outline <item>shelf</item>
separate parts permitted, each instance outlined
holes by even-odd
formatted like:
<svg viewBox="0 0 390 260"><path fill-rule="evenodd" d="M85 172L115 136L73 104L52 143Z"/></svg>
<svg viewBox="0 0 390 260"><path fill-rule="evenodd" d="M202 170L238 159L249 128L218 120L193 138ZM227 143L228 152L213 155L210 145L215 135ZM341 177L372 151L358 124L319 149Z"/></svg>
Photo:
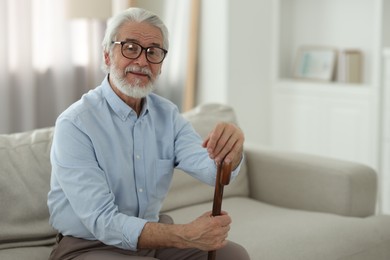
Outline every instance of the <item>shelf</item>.
<svg viewBox="0 0 390 260"><path fill-rule="evenodd" d="M363 79L365 83L372 83L374 78L376 61L375 54L377 43L377 31L374 29L378 27L377 21L380 17L377 11L377 5L380 1L374 1L368 0L355 2L351 1L328 0L322 1L294 0L279 0L279 7L278 18L276 22L278 28L277 45L279 57L277 61L277 77L283 78L291 76L299 47L308 46L331 47L338 50L351 49L357 49L362 51L363 55Z"/></svg>
<svg viewBox="0 0 390 260"><path fill-rule="evenodd" d="M333 82L304 81L291 79L281 79L276 82L275 86L280 90L292 92L315 92L340 94L344 94L356 96L363 95L368 95L373 92L373 88L371 85L363 84L349 84Z"/></svg>

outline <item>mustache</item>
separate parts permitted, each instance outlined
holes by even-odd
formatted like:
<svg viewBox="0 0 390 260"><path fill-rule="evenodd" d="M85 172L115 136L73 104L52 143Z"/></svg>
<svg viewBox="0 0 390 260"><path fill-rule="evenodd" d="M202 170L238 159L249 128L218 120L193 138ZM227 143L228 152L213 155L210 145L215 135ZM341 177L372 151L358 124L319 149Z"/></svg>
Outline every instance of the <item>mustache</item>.
<svg viewBox="0 0 390 260"><path fill-rule="evenodd" d="M125 68L125 74L130 73L128 72L140 73L144 74L151 78L153 76L151 70L145 67L141 67L134 65L129 65L129 66Z"/></svg>

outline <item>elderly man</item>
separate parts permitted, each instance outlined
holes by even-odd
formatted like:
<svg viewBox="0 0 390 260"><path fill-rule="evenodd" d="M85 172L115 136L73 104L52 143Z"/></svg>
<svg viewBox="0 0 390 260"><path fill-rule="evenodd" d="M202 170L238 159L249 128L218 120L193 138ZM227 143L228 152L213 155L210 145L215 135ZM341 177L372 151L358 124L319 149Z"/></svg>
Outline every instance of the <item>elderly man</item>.
<svg viewBox="0 0 390 260"><path fill-rule="evenodd" d="M242 131L233 124L219 123L203 142L188 122L182 118L176 106L167 100L153 93L153 84L161 72L162 63L167 53L168 47L167 28L155 14L139 8L131 8L113 17L108 25L103 43L103 58L107 76L99 86L85 95L57 118L51 153L52 170L51 189L48 195L48 205L51 216L50 221L54 228L58 230L57 242L49 259L170 259L206 259L208 250L218 250L217 259L249 259L245 249L227 239L231 219L225 211L221 216L212 217L210 212L205 212L188 224L174 224L169 216L159 214L164 199L168 191L174 168L178 168L212 186L215 181L216 164L224 160L233 164L232 179L237 175L242 157L244 137Z"/></svg>

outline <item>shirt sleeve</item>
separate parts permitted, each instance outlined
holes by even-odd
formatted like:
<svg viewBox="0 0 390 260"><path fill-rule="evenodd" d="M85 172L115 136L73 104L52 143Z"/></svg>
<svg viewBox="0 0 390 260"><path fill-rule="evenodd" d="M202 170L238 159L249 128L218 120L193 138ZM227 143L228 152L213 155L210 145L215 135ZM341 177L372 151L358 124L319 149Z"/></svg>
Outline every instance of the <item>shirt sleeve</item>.
<svg viewBox="0 0 390 260"><path fill-rule="evenodd" d="M53 179L55 177L65 197L61 200L67 200L74 214L62 217L77 218L81 221L82 225L97 239L108 245L112 245L120 248L133 250L137 249L138 238L142 231L147 220L126 215L120 212L115 202L115 197L109 187L105 174L99 166L96 157L92 142L85 131L76 126L76 124L66 119L58 120L56 125L51 154L52 170ZM64 225L63 230L59 230L66 235L68 231ZM61 207L61 203L57 203L57 207Z"/></svg>

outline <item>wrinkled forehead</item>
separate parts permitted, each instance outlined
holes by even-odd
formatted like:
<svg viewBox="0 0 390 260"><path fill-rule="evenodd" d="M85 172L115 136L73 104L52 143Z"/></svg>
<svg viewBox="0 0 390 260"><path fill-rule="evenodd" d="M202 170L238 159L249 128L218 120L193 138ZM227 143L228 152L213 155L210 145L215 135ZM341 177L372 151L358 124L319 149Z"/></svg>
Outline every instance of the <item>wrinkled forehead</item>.
<svg viewBox="0 0 390 260"><path fill-rule="evenodd" d="M160 29L148 23L142 22L141 23L137 22L128 22L121 25L116 36L116 41L124 41L128 40L137 42L141 44L151 45L158 46L162 47L163 43L163 37Z"/></svg>

